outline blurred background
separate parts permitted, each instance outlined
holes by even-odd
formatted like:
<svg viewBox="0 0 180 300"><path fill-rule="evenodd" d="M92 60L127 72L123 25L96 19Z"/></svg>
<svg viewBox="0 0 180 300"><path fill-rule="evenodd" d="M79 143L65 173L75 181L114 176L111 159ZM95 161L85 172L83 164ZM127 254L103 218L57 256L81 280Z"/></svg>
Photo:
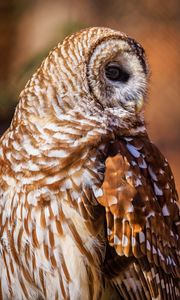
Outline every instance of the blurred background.
<svg viewBox="0 0 180 300"><path fill-rule="evenodd" d="M18 100L18 96L22 88L52 47L53 47L67 35L82 28L93 26L107 26L124 32L135 38L143 45L146 50L151 68L151 80L146 115L149 133L153 142L155 142L163 153L169 160L175 176L178 191L180 192L180 165L179 160L180 140L179 136L180 126L180 60L179 56L180 42L180 5L179 0L143 0L110 0L8 0L0 0L0 120L0 136L8 126L13 114L15 106Z"/></svg>

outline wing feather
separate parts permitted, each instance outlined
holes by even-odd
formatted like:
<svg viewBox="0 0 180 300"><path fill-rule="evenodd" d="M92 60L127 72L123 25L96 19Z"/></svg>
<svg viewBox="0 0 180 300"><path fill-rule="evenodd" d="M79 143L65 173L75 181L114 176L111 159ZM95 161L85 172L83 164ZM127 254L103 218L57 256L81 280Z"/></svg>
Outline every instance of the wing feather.
<svg viewBox="0 0 180 300"><path fill-rule="evenodd" d="M152 297L157 297L158 294L167 300L169 293L173 299L179 299L180 295L180 240L179 236L180 226L180 212L178 202L177 194L172 173L166 160L155 146L149 141L148 137L138 137L134 138L123 138L111 144L106 161L105 177L102 185L103 195L97 199L106 209L107 231L107 235L110 245L114 247L119 256L134 257L140 266L148 285ZM122 288L122 293L126 292Z"/></svg>

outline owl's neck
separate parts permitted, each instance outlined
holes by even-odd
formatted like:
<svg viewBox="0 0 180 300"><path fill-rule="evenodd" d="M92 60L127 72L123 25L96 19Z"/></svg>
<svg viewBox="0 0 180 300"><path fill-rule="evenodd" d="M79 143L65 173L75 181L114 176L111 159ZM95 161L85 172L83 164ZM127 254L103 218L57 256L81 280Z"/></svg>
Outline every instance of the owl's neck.
<svg viewBox="0 0 180 300"><path fill-rule="evenodd" d="M101 128L95 120L84 120L80 115L76 117L65 116L57 121L56 122L52 119L30 116L27 122L20 122L17 127L11 126L10 128L1 139L2 151L1 160L7 163L3 168L9 168L12 174L14 174L17 182L22 185L27 185L36 184L40 186L44 184L54 184L58 186L58 184L67 178L69 173L77 172L85 163L88 160L90 151L101 143L102 138L105 134L105 130ZM3 167L4 163L1 164Z"/></svg>

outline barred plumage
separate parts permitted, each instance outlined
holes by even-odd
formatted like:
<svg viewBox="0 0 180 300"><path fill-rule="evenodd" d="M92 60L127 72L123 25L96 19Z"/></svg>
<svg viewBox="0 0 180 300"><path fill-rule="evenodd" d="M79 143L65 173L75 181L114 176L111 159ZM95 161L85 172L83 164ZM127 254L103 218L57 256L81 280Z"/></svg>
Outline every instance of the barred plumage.
<svg viewBox="0 0 180 300"><path fill-rule="evenodd" d="M68 37L52 51L29 81L20 96L20 100L10 127L0 139L0 223L1 227L0 254L0 299L55 299L84 299L180 299L180 240L180 223L178 201L173 176L167 162L155 146L149 141L144 123L143 110L148 83L148 64L142 47L135 41L124 34L107 28L90 28Z"/></svg>

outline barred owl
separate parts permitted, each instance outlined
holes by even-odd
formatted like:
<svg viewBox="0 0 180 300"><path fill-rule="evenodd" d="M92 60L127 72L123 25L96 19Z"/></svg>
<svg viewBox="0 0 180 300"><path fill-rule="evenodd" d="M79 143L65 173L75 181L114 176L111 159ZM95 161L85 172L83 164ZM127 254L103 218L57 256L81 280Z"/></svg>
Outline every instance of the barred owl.
<svg viewBox="0 0 180 300"><path fill-rule="evenodd" d="M135 40L120 32L105 28L90 28L68 37L51 52L23 90L11 124L0 140L0 222L1 226L0 253L0 299L58 300L141 299L180 299L180 223L178 201L173 176L167 161L149 139L146 130L144 119L144 104L146 100L149 74L149 69L143 48Z"/></svg>

